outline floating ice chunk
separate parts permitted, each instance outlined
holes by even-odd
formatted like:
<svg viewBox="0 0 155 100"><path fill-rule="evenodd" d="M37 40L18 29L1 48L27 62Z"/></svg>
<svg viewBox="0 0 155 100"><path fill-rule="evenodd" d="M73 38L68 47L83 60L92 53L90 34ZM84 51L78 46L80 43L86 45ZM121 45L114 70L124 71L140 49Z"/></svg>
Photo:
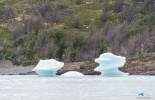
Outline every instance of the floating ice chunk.
<svg viewBox="0 0 155 100"><path fill-rule="evenodd" d="M62 76L77 76L75 77L79 76L77 77L84 76L82 73L76 71L71 71L67 72L61 75Z"/></svg>
<svg viewBox="0 0 155 100"><path fill-rule="evenodd" d="M124 73L118 70L118 67L122 67L126 61L125 59L127 58L121 56L117 56L111 53L104 53L100 55L99 58L95 59L95 62L99 63L99 66L98 67L94 69L94 71L98 71L101 72L102 76L120 76L129 75L126 73Z"/></svg>
<svg viewBox="0 0 155 100"><path fill-rule="evenodd" d="M56 76L56 72L64 66L64 63L57 61L53 59L49 59L51 60L40 60L36 67L31 71L35 71L39 76L43 76L48 77Z"/></svg>

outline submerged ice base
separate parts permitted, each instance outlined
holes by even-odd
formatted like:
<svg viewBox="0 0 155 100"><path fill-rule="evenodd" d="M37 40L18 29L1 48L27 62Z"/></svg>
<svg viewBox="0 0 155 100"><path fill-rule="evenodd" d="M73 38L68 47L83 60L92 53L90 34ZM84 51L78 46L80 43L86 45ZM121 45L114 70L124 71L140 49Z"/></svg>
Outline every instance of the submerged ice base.
<svg viewBox="0 0 155 100"><path fill-rule="evenodd" d="M103 76L113 76L111 77L118 76L127 76L128 74L129 73L125 73L118 70L118 67L122 67L125 63L126 62L125 58L126 59L125 57L117 56L111 53L104 53L100 55L99 58L95 59L95 62L99 63L99 66L98 67L94 69L94 71L98 71L101 72L102 77Z"/></svg>
<svg viewBox="0 0 155 100"><path fill-rule="evenodd" d="M48 77L52 77L56 76L57 71L63 67L64 65L64 63L57 61L53 59L49 59L51 60L40 60L36 67L31 71L35 71L39 76Z"/></svg>
<svg viewBox="0 0 155 100"><path fill-rule="evenodd" d="M61 76L74 77L78 77L85 76L81 73L76 71L69 71L61 75Z"/></svg>

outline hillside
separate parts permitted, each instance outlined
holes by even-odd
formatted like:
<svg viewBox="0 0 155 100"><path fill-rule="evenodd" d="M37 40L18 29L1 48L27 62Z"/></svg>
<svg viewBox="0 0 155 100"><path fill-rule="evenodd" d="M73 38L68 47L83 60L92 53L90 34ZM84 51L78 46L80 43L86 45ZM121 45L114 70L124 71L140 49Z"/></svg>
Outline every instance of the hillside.
<svg viewBox="0 0 155 100"><path fill-rule="evenodd" d="M102 53L108 51L118 55L122 55L130 58L130 57L142 55L145 53L150 53L155 52L155 31L154 33L155 25L155 16L154 12L155 8L155 0L1 0L0 3L0 59L4 58L12 61L14 63L12 64L28 66L27 65L35 64L40 59L54 58L55 59L67 62L80 61L91 61Z"/></svg>

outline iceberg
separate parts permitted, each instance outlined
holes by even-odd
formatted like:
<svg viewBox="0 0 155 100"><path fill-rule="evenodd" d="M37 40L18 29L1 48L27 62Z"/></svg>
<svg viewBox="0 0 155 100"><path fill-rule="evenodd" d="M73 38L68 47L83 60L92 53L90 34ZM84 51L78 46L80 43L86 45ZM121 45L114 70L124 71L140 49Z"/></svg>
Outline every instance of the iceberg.
<svg viewBox="0 0 155 100"><path fill-rule="evenodd" d="M94 71L98 71L101 72L102 77L103 76L127 76L128 74L129 73L125 73L118 70L118 66L119 67L125 66L124 65L126 61L126 59L125 61L126 57L118 56L115 55L111 53L104 53L100 55L98 59L97 57L95 60L95 62L99 63L99 66L94 69Z"/></svg>
<svg viewBox="0 0 155 100"><path fill-rule="evenodd" d="M56 76L57 71L63 67L64 65L64 63L57 61L53 59L48 59L50 60L40 60L38 64L36 66L32 71L35 71L39 76L50 77Z"/></svg>
<svg viewBox="0 0 155 100"><path fill-rule="evenodd" d="M76 76L74 77L78 77L85 76L81 73L76 71L69 71L65 73L60 76L68 76L71 77L69 76L73 77Z"/></svg>

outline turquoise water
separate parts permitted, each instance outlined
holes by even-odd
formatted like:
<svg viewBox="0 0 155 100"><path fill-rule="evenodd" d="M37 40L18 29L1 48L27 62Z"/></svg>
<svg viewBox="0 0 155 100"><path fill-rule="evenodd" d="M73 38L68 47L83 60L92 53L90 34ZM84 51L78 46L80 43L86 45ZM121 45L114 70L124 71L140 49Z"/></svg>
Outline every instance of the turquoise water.
<svg viewBox="0 0 155 100"><path fill-rule="evenodd" d="M0 100L137 100L141 99L146 100L155 100L155 76L138 76L118 77L107 77L95 76L75 77L53 77L55 78L49 77L39 77L35 75L25 76L19 76L14 75L12 76L0 76ZM144 96L139 95L139 94L145 92Z"/></svg>

